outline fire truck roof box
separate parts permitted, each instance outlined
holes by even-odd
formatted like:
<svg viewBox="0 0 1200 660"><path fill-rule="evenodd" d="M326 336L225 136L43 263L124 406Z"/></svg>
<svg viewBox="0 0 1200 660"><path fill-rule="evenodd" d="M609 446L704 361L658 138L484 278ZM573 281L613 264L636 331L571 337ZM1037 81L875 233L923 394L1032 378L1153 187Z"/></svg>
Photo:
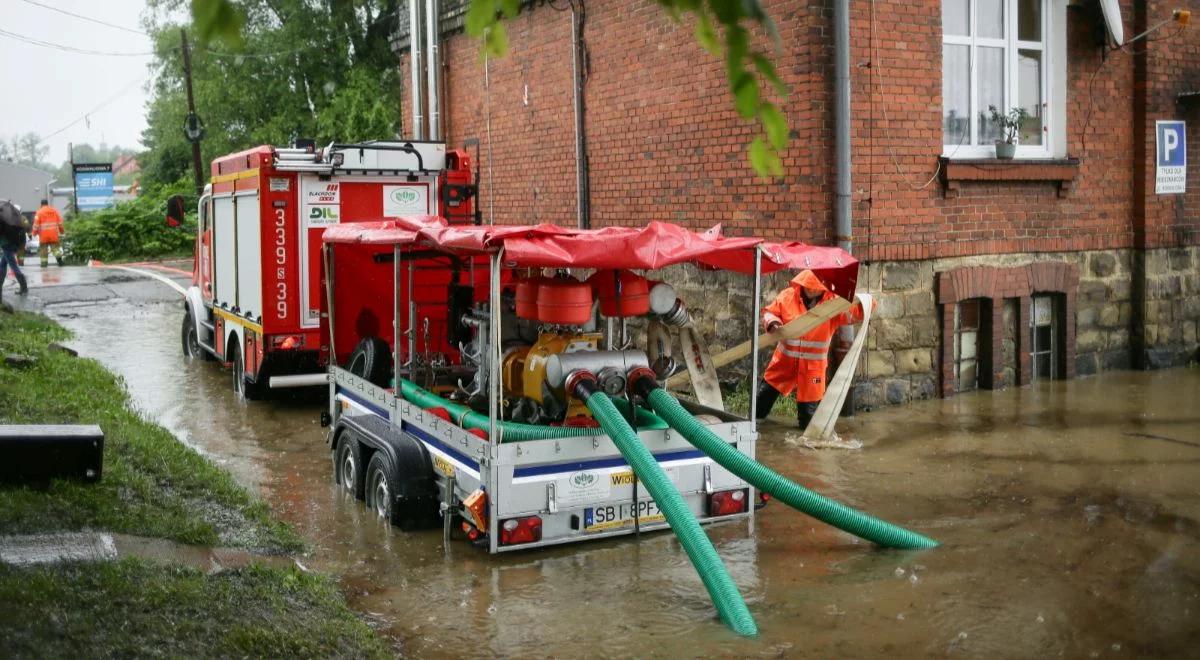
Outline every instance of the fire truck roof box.
<svg viewBox="0 0 1200 660"><path fill-rule="evenodd" d="M334 154L341 154L341 163L336 167L341 170L424 171L440 171L446 168L446 145L442 142L400 141L372 141L356 144L331 144L326 150L326 157L335 163Z"/></svg>

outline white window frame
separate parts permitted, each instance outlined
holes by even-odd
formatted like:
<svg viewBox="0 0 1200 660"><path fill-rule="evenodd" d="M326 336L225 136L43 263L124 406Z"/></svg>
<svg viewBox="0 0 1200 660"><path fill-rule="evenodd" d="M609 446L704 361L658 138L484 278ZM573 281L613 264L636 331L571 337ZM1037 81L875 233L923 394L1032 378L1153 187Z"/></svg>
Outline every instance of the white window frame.
<svg viewBox="0 0 1200 660"><path fill-rule="evenodd" d="M1018 143L1015 156L1020 159L1045 159L1066 157L1065 111L1066 105L1066 0L1043 0L1041 4L1043 42L1018 41L1016 19L1018 0L1004 0L1005 29L1003 38L987 38L974 36L977 13L977 0L968 0L968 19L972 35L968 36L942 34L942 46L955 45L969 47L969 62L970 144L945 144L944 104L940 114L943 137L942 155L954 159L970 159L993 158L996 152L993 144L978 144L978 84L976 73L976 47L1005 48L1005 109L1013 107L1019 94L1019 79L1015 73L1019 50L1038 50L1042 52L1043 141L1041 145L1022 145Z"/></svg>

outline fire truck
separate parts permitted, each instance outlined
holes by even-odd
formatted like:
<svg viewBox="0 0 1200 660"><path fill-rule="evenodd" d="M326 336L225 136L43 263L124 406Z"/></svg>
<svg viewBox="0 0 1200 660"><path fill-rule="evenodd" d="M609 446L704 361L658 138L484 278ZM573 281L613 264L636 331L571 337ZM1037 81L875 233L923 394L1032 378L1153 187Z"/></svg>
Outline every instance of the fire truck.
<svg viewBox="0 0 1200 660"><path fill-rule="evenodd" d="M414 141L373 141L360 144L332 144L320 150L310 143L289 147L260 146L216 159L211 163L211 180L200 199L192 283L185 297L181 332L183 353L192 360L218 360L232 369L233 389L240 398L256 399L273 389L324 385L328 349L320 334L321 282L321 232L338 223L417 215L441 216L450 224L477 224L475 200L478 183L467 151L450 149L442 142Z"/></svg>

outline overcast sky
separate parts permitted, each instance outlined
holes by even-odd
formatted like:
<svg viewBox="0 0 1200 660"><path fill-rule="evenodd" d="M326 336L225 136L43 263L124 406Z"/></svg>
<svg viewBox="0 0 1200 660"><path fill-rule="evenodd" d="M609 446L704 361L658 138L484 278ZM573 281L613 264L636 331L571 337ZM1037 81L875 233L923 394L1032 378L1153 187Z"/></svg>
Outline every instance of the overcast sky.
<svg viewBox="0 0 1200 660"><path fill-rule="evenodd" d="M68 142L116 145L139 148L141 132L145 125L150 56L106 56L75 53L23 42L6 33L84 50L146 54L152 49L149 36L103 26L37 6L45 5L138 31L144 6L143 0L0 0L0 87L4 94L0 107L0 138L33 131L46 137L87 114L87 118L45 141L50 148L47 160L56 165L68 158Z"/></svg>

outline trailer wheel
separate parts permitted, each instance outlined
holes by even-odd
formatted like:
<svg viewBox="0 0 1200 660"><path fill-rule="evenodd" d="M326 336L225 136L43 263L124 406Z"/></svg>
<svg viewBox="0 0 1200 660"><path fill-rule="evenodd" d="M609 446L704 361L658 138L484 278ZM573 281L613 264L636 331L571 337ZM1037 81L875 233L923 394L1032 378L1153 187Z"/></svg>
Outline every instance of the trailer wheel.
<svg viewBox="0 0 1200 660"><path fill-rule="evenodd" d="M384 452L375 452L368 463L365 479L365 502L368 508L381 518L397 526L406 527L395 504L395 499L398 487L394 468Z"/></svg>
<svg viewBox="0 0 1200 660"><path fill-rule="evenodd" d="M348 494L359 500L364 498L364 484L362 460L362 451L358 442L351 432L343 432L340 436L334 455L334 474L335 482Z"/></svg>
<svg viewBox="0 0 1200 660"><path fill-rule="evenodd" d="M239 399L250 400L262 399L265 392L262 381L253 383L247 380L245 373L244 360L240 347L235 343L231 345L233 367L232 372L232 381L235 394Z"/></svg>
<svg viewBox="0 0 1200 660"><path fill-rule="evenodd" d="M213 359L209 352L202 347L199 341L194 320L190 311L185 313L181 330L181 340L183 353L184 357L190 360L201 360L208 361Z"/></svg>
<svg viewBox="0 0 1200 660"><path fill-rule="evenodd" d="M385 388L389 386L391 361L390 347L382 338L372 336L363 338L351 353L347 361L346 368L351 374L365 379L372 384Z"/></svg>

